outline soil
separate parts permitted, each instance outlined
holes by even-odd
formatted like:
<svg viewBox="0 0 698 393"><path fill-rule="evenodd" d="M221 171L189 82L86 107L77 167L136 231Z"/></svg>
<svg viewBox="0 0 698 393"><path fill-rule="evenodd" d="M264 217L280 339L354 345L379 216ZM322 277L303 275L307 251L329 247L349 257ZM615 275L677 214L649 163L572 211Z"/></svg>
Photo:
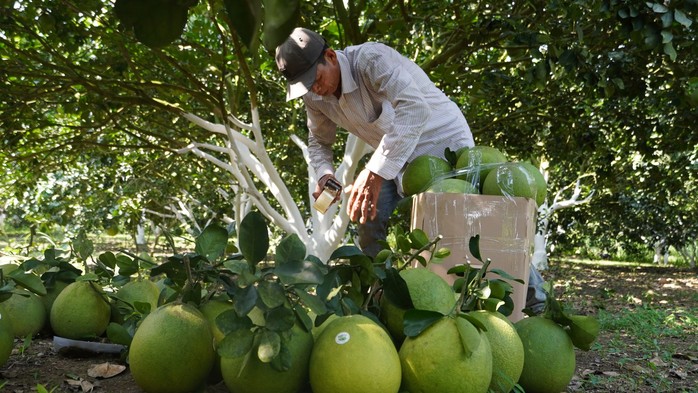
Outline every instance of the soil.
<svg viewBox="0 0 698 393"><path fill-rule="evenodd" d="M698 325L695 315L682 315L693 322L688 328L694 330L690 334L672 335L658 335L656 346L671 352L668 360L656 354L648 356L647 348L638 344L634 337L620 333L601 331L599 338L590 351L577 351L577 373L568 387L568 392L698 392L698 346L695 341ZM653 266L634 267L610 266L552 261L553 268L541 272L544 278L554 283L557 298L581 314L596 315L601 311L612 313L646 307L671 311L671 315L694 312L698 307L698 277L695 271ZM42 391L36 387L41 384L49 392L143 393L133 380L127 368L117 375L106 378L89 376L89 370L95 365L127 365L119 355L56 351L50 335L43 334L33 339L25 350L23 341L17 340L12 356L0 370L0 392L19 393ZM223 383L208 385L205 392L216 393L228 392Z"/></svg>

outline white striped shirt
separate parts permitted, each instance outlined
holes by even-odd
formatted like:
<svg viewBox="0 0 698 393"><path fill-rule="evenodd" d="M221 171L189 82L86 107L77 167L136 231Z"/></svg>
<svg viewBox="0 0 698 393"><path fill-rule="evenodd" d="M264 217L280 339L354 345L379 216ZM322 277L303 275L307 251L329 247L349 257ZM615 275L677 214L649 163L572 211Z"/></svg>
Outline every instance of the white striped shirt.
<svg viewBox="0 0 698 393"><path fill-rule="evenodd" d="M443 157L446 146L454 151L461 147L474 145L473 137L466 120L457 105L438 89L420 67L390 47L379 43L366 43L336 51L341 73L342 94L338 100L334 95L325 97L309 92L303 96L307 114L307 124L309 131L309 151L311 162L318 177L334 173L332 162L332 145L335 141L338 126L355 135L375 149L365 168L388 180L396 179L406 164L417 156L428 154Z"/></svg>

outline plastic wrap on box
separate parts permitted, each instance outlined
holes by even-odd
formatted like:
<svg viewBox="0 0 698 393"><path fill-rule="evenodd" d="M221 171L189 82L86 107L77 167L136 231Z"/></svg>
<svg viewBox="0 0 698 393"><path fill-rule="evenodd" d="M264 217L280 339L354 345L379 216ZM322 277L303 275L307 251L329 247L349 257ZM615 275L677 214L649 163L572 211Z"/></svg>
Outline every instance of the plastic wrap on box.
<svg viewBox="0 0 698 393"><path fill-rule="evenodd" d="M411 219L411 229L421 229L431 238L441 235L440 247L450 248L451 254L442 264L430 264L429 268L443 277L450 283L455 282L456 276L446 274L450 268L457 265L468 264L478 268L482 264L469 252L469 241L472 236L480 235L480 250L482 259L491 259L490 269L500 269L512 276L523 280L524 284L510 281L514 289L512 296L514 303L514 311L510 317L512 321L520 320L524 315L521 311L525 306L530 266L536 223L537 206L534 199L483 195L446 193L421 193L414 196ZM500 278L495 275L488 275L488 278Z"/></svg>

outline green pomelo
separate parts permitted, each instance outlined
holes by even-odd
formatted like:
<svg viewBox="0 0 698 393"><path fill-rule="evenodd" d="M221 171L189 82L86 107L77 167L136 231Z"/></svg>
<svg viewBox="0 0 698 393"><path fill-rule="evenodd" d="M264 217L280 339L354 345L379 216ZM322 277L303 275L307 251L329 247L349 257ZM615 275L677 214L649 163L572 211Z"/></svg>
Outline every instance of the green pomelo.
<svg viewBox="0 0 698 393"><path fill-rule="evenodd" d="M105 331L110 321L111 315L111 307L108 299L102 288L97 284L91 281L77 281L70 284L61 291L56 298L51 308L50 317L50 323L55 335L70 339L87 339L101 336Z"/></svg>
<svg viewBox="0 0 698 393"><path fill-rule="evenodd" d="M192 305L176 302L165 304L146 316L134 335L129 351L129 363L133 379L140 388L149 393L186 393L195 391L204 384L213 366L215 357L212 332L208 322L202 313Z"/></svg>
<svg viewBox="0 0 698 393"><path fill-rule="evenodd" d="M510 392L518 381L523 369L524 359L524 351L522 342L514 326L505 316L498 312L481 310L470 312L469 315L481 322L486 328L485 335L489 341L492 353L492 379L490 383L490 389L495 392Z"/></svg>
<svg viewBox="0 0 698 393"><path fill-rule="evenodd" d="M482 193L486 195L500 195L510 197L522 197L536 200L537 192L537 186L534 178L523 167L520 163L509 163L500 165L496 170L490 171L484 181L482 188Z"/></svg>
<svg viewBox="0 0 698 393"><path fill-rule="evenodd" d="M528 392L551 393L558 393L566 390L574 374L576 363L574 348L571 339L562 327L547 318L537 316L522 319L514 324L524 347L524 366L518 383Z"/></svg>
<svg viewBox="0 0 698 393"><path fill-rule="evenodd" d="M400 358L389 335L380 325L363 315L340 316L332 321L319 336L313 348L310 359L310 383L313 393L396 393L400 390L401 376Z"/></svg>
<svg viewBox="0 0 698 393"><path fill-rule="evenodd" d="M536 184L536 190L537 190L535 199L538 206L542 205L545 201L547 194L547 183L543 175L538 168L533 165L529 162L521 162L522 167L532 176Z"/></svg>
<svg viewBox="0 0 698 393"><path fill-rule="evenodd" d="M297 325L291 329L291 335L286 345L291 362L290 368L284 371L277 370L272 364L262 362L257 355L256 348L251 352L239 357L233 358L221 357L221 371L225 385L231 393L295 393L300 391L308 382L310 356L313 348L313 335Z"/></svg>
<svg viewBox="0 0 698 393"><path fill-rule="evenodd" d="M480 145L472 147L467 147L459 149L456 153L458 158L454 168L457 170L467 170L467 173L460 175L462 179L474 184L478 184L478 189L480 189L485 178L492 169L497 167L498 164L507 162L506 156L498 149L490 146Z"/></svg>
<svg viewBox="0 0 698 393"><path fill-rule="evenodd" d="M160 295L160 289L157 284L150 280L146 279L136 280L130 281L117 290L116 297L117 299L135 308L136 303L145 303L150 305L150 311L154 311L158 307L158 303Z"/></svg>
<svg viewBox="0 0 698 393"><path fill-rule="evenodd" d="M12 329L11 321L5 316L5 312L0 309L0 368L6 363L10 356L13 348L14 340L14 333Z"/></svg>
<svg viewBox="0 0 698 393"><path fill-rule="evenodd" d="M319 336L330 323L331 322L335 319L339 317L337 314L331 314L319 325L313 325L313 327L311 331L314 338L316 340ZM315 323L315 318L313 318L313 319Z"/></svg>
<svg viewBox="0 0 698 393"><path fill-rule="evenodd" d="M454 318L445 317L429 327L416 337L408 337L401 346L399 353L403 375L402 390L412 393L484 393L488 391L492 373L492 355L489 342L484 334L480 332L470 323L459 317ZM477 345L468 352L465 351L459 330L472 337L479 338Z"/></svg>
<svg viewBox="0 0 698 393"><path fill-rule="evenodd" d="M211 327L211 331L216 344L219 344L226 335L221 331L216 322L216 318L223 312L234 309L234 305L231 301L219 299L212 299L202 304L199 309L208 321Z"/></svg>
<svg viewBox="0 0 698 393"><path fill-rule="evenodd" d="M409 268L400 271L399 275L406 283L412 302L416 309L432 311L436 311L446 315L451 312L455 304L456 298L453 289L442 277L430 270L425 268ZM403 330L403 325L404 315L407 310L397 306L385 296L381 298L381 319L385 324L392 337L398 342L402 342L405 338Z"/></svg>
<svg viewBox="0 0 698 393"><path fill-rule="evenodd" d="M50 311L53 304L55 300L62 290L66 288L70 283L65 281L57 280L51 285L46 287L47 294L40 297L40 301L41 300L45 308L47 317L50 316Z"/></svg>
<svg viewBox="0 0 698 393"><path fill-rule="evenodd" d="M0 304L0 308L4 316L10 321L13 333L17 337L23 338L29 335L33 336L40 332L45 325L47 320L47 315L46 310L39 296L27 290L21 289L11 295L11 297Z"/></svg>
<svg viewBox="0 0 698 393"><path fill-rule="evenodd" d="M461 179L453 178L449 178L445 179L439 180L428 187L427 192L438 193L448 193L471 194L478 194L479 192L477 187L473 185L469 182Z"/></svg>
<svg viewBox="0 0 698 393"><path fill-rule="evenodd" d="M402 186L404 194L408 196L423 192L437 178L451 171L451 165L444 159L436 156L428 155L423 155L416 158L407 165L403 174L402 181Z"/></svg>

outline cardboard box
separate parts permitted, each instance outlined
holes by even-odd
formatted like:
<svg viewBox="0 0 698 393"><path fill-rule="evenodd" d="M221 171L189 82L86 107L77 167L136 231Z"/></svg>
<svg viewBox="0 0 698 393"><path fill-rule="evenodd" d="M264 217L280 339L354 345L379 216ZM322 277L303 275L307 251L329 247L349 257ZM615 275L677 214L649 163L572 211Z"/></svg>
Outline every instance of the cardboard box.
<svg viewBox="0 0 698 393"><path fill-rule="evenodd" d="M490 259L489 269L500 269L512 276L523 280L525 284L509 281L515 290L511 297L514 302L514 310L509 318L513 323L525 317L521 310L525 307L531 259L536 225L537 206L534 200L525 198L447 193L422 193L415 196L412 207L411 222L411 229L421 228L431 240L440 234L443 238L438 246L450 248L451 254L442 264L430 264L430 268L446 279L449 283L453 283L457 277L446 273L450 268L456 265L468 263L474 267L482 266L479 260L473 257L469 250L469 241L472 236L480 235L480 250L483 261ZM492 279L501 277L492 273L485 277Z"/></svg>

